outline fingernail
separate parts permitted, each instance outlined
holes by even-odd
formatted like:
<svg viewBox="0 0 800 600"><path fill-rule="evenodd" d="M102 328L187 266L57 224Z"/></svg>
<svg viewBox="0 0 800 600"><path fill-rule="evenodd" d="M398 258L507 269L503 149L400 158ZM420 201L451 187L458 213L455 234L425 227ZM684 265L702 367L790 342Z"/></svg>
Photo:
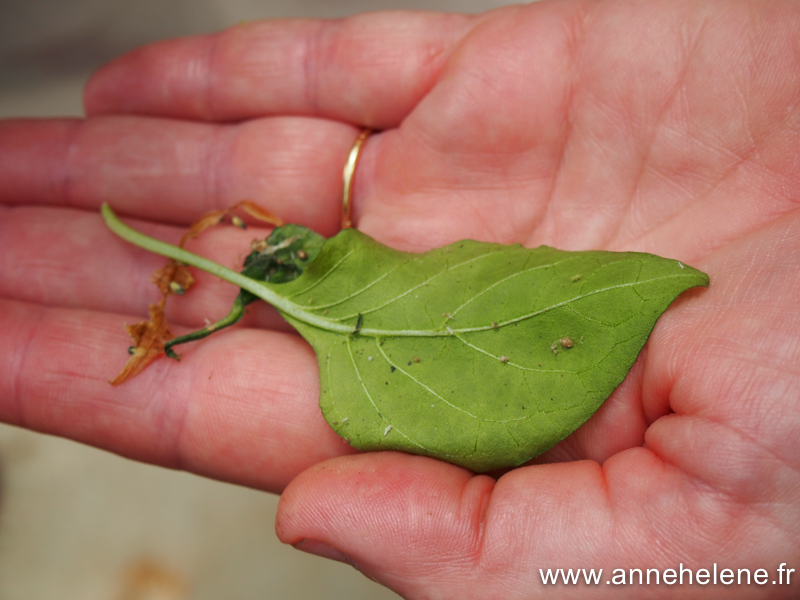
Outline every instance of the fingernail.
<svg viewBox="0 0 800 600"><path fill-rule="evenodd" d="M349 557L330 546L324 543L311 539L305 539L294 545L294 548L312 554L322 557L352 565L353 563Z"/></svg>

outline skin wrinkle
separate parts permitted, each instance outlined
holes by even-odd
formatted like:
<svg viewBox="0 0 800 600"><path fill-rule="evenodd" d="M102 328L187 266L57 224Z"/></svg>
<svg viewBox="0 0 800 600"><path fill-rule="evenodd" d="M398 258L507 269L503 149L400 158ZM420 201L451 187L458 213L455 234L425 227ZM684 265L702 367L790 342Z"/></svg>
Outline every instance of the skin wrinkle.
<svg viewBox="0 0 800 600"><path fill-rule="evenodd" d="M218 477L219 461L227 455L237 462L242 459L232 443L220 444L219 434L230 426L226 421L262 421L268 413L270 422L284 422L291 427L292 420L286 418L284 409L276 412L275 407L283 407L299 396L297 390L292 389L287 397L286 381L254 385L259 370L253 365L252 370L222 390L213 388L199 396L188 391L192 383L208 377L209 365L213 369L215 364L209 360L215 351L211 349L202 349L195 360L184 366L190 370L179 379L174 377L173 364L167 365L163 372L173 375L172 387L162 385L160 380L152 385L160 399L149 404L157 409L165 406L175 398L187 400L181 410L173 410L162 419L159 436L174 434L176 441L168 467L211 477ZM237 464L235 481L239 484L263 489L276 494L289 483L284 471L293 463L283 457L276 461L265 462L263 457L257 455L255 463ZM210 441L209 448L214 449L214 455L202 452L193 459L189 451L198 433ZM279 464L280 482L264 487L263 467ZM296 449L291 441L284 440L282 435L278 440L268 440L267 444L279 444L290 457ZM250 449L261 442L262 436L252 431L242 439ZM263 394L263 403L269 407L263 412L253 406L253 394ZM221 344L236 346L236 340L217 341ZM305 386L299 394L302 398L305 393ZM241 397L246 397L250 402L242 402ZM192 403L200 410L192 410ZM225 414L221 419L217 415Z"/></svg>
<svg viewBox="0 0 800 600"><path fill-rule="evenodd" d="M221 88L217 74L220 69L215 69L215 65L220 56L219 49L223 35L208 36L205 40L211 40L201 61L198 61L199 78L203 83L203 87L202 92L198 95L202 98L203 106L201 111L206 121L212 121L224 112L214 107L216 106L214 90Z"/></svg>
<svg viewBox="0 0 800 600"><path fill-rule="evenodd" d="M533 244L532 239L536 236L541 224L549 218L551 218L557 221L557 217L552 216L553 207L557 204L555 199L558 183L564 172L564 168L567 162L566 156L568 151L569 145L573 130L574 122L572 115L574 111L575 93L569 92L564 122L565 123L564 140L558 153L558 161L555 166L549 192L546 194L545 207L544 211L540 211L538 215L533 217L530 224L528 244Z"/></svg>
<svg viewBox="0 0 800 600"><path fill-rule="evenodd" d="M23 374L27 372L26 366L31 357L31 348L34 340L38 335L39 328L43 325L39 322L35 325L30 327L30 330L27 336L17 348L14 354L16 361L15 367L13 371L11 391L12 404L15 408L16 419L12 418L12 422L16 421L19 426L25 428L30 428L31 424L25 409L26 404L23 399ZM31 320L26 314L26 320ZM0 305L5 304L5 300Z"/></svg>
<svg viewBox="0 0 800 600"><path fill-rule="evenodd" d="M486 546L492 524L495 520L494 516L499 494L494 493L498 487L502 485L503 476L492 485L482 504L482 513L480 519L480 524L479 535L476 540L475 549L475 569L481 571L491 571L491 564L497 560L489 557L494 550L490 549L488 555Z"/></svg>
<svg viewBox="0 0 800 600"><path fill-rule="evenodd" d="M689 471L679 466L656 451L650 451L665 464L676 470L685 477L689 479L688 484L696 490L698 495L704 498L715 497L746 509L748 508L744 499L736 498L729 492L723 491L700 475ZM782 531L778 522L778 517L769 515L768 506L759 511L760 503L754 503L747 512L769 523L778 534ZM703 537L715 547L718 540L719 530L727 531L733 534L738 533L739 529L714 527L712 535ZM726 426L728 424L701 417L700 419ZM705 530L702 521L699 527L695 528L696 532ZM681 549L682 555L689 556L685 549ZM693 507L697 504L689 502ZM685 511L690 515L690 511ZM736 520L740 522L741 518Z"/></svg>
<svg viewBox="0 0 800 600"><path fill-rule="evenodd" d="M784 184L780 187L783 193L779 194L775 192L767 192L771 197L784 203L796 204L800 205L800 196L797 195L795 186L789 181L785 174L780 173L773 168L766 164L760 163L756 165L766 171L772 176L781 179ZM784 212L779 209L772 211L768 218L770 221L781 216ZM730 240L726 240L726 243L736 238L732 235Z"/></svg>
<svg viewBox="0 0 800 600"><path fill-rule="evenodd" d="M742 82L736 79L733 84L734 91L739 100L740 110L742 117L742 121L744 125L742 129L747 139L749 147L754 149L753 153L757 159L760 156L757 149L758 144L751 125L752 117L746 100Z"/></svg>
<svg viewBox="0 0 800 600"><path fill-rule="evenodd" d="M736 159L703 193L684 205L683 209L704 204L715 192L744 166L751 163L768 171L772 171L771 167L752 161L753 157L759 155L759 148L767 145L773 136L785 133L784 127L793 115L795 111L790 111L782 119L779 127L771 128L763 139L757 140L751 134L751 138L755 140L745 152L737 153L732 149L721 146L714 147L702 139L689 133L693 137L695 142L699 143L713 151L721 151L725 154ZM680 219L680 213L675 213L661 223L655 228L642 233L624 243L620 242L615 235L609 240L608 244L623 245L633 247L638 245L639 241L651 236L660 229L664 228ZM741 231L731 231L718 242L705 250L704 254L707 254L746 234L756 230L763 226L769 225L771 220L754 227L745 225ZM775 211L779 215L785 214L787 211ZM792 202L800 202L800 199L796 199Z"/></svg>
<svg viewBox="0 0 800 600"><path fill-rule="evenodd" d="M545 210L539 212L538 216L534 216L530 223L528 243L530 245L542 222L546 220L551 213L552 207L556 205L555 199L559 181L561 180L567 160L567 155L574 128L576 110L575 105L578 87L581 77L580 66L590 28L588 23L593 15L590 10L579 3L571 20L576 22L566 29L568 55L567 64L571 66L565 96L564 118L562 122L563 132L563 141L557 154L558 160L555 166L549 191L545 196ZM583 11L582 19L577 15Z"/></svg>
<svg viewBox="0 0 800 600"><path fill-rule="evenodd" d="M653 234L665 229L670 225L680 220L681 216L677 213L664 220L657 226L623 242L616 239L609 240L608 244L613 244L620 247L637 247L641 241L653 237ZM744 163L744 159L730 168L726 173L719 177L715 183L702 195L690 201L683 206L683 211L688 208L703 205L722 184L727 182L728 178ZM722 247L744 235L755 230L753 229L746 230L746 225L745 229L733 231L722 237L712 245L703 248L702 255L706 255L721 247ZM769 225L771 221L767 221L764 225Z"/></svg>
<svg viewBox="0 0 800 600"><path fill-rule="evenodd" d="M135 282L137 290L147 290L144 295L140 295L140 301L142 305L142 315L147 314L148 306L157 302L159 298L158 288L152 284L152 270L148 269L146 273L142 271L140 264L152 261L152 258L137 248L132 251L130 250L126 253L131 259L124 262L124 267L119 264L117 268L124 268L126 272L125 280L129 282Z"/></svg>
<svg viewBox="0 0 800 600"><path fill-rule="evenodd" d="M222 209L224 195L221 191L221 183L219 173L224 171L232 174L233 170L230 166L232 152L230 143L226 143L225 152L221 152L223 143L223 130L215 127L207 132L206 139L204 143L204 150L201 162L203 170L201 177L205 210ZM231 132L234 138L239 137L242 129L237 125ZM221 160L222 155L226 157L225 161Z"/></svg>
<svg viewBox="0 0 800 600"><path fill-rule="evenodd" d="M772 534L783 536L777 515L771 515L766 507L761 510L761 503L753 503L749 506L742 500L736 498L705 480L689 473L684 470L680 470L683 474L691 478L689 485L692 491L696 496L701 497L705 500L712 499L716 502L728 507L727 513L735 512L739 515L741 510L752 516L768 523L773 529ZM708 544L721 550L741 532L738 528L713 526L713 531L702 537ZM701 521L695 531L705 531L702 526L705 522ZM740 523L744 520L737 516L736 521ZM748 525L748 529L753 529L753 525ZM731 516L727 516L728 521L733 518Z"/></svg>
<svg viewBox="0 0 800 600"><path fill-rule="evenodd" d="M458 37L453 36L453 40L443 44L438 42L426 45L426 51L422 63L422 71L427 73L434 72L436 75L425 78L427 85L421 86L417 91L417 101L407 110L408 114L414 113L420 101L425 98L430 91L440 83L447 63L455 50L470 33ZM464 15L458 15L462 20L461 29L465 28L468 23L470 28L477 28L482 16ZM456 15L449 15L455 18Z"/></svg>
<svg viewBox="0 0 800 600"><path fill-rule="evenodd" d="M704 196L695 200L695 204L698 200L705 199L705 197L709 196L711 192L712 191L728 178L731 173L736 170L736 166L734 166L726 173L722 175L714 186L704 194ZM753 151L749 152L744 156L740 156L739 159L740 162L745 162L750 154L753 153L751 152ZM616 241L619 236L620 235L616 235L609 239L612 241ZM640 236L638 236L632 240L634 242L639 239L643 237L641 234ZM761 144L766 143L767 140L764 140ZM624 222L620 221L620 225L624 224L622 223ZM757 147L755 150L757 151ZM676 88L678 87L677 85Z"/></svg>
<svg viewBox="0 0 800 600"><path fill-rule="evenodd" d="M783 457L770 448L759 443L758 439L748 434L745 430L738 427L732 423L703 414L688 414L676 412L666 416L670 418L675 418L686 417L699 420L709 424L720 426L735 434L770 456L790 470L800 474L800 467L792 465L785 457ZM725 495L738 503L742 504L746 504L746 499L742 497L735 497L733 491L724 491L719 488L719 484L713 483L698 473L694 473L685 467L680 467L681 472L693 478L707 486L709 489ZM662 456L657 451L655 455Z"/></svg>
<svg viewBox="0 0 800 600"><path fill-rule="evenodd" d="M173 388L170 395L174 399L170 402L156 401L158 394L152 394L150 404L158 406L170 406L171 410L167 412L156 408L155 412L162 416L160 425L158 429L161 439L173 439L171 467L186 472L198 472L200 466L191 460L191 452L185 450L192 445L186 441L191 428L186 427L189 420L191 391L187 389L175 389L179 380L170 376L169 369L163 369L157 383L151 385L163 394L165 389ZM184 388L195 378L183 378ZM175 402L175 398L181 398L182 402Z"/></svg>
<svg viewBox="0 0 800 600"><path fill-rule="evenodd" d="M197 472L197 469L192 470L192 462L185 458L181 448L185 437L185 425L189 407L189 400L192 396L183 392L176 392L177 378L170 376L170 368L151 368L148 372L149 379L146 385L145 392L134 396L140 400L147 399L146 401L137 403L132 409L145 416L145 421L150 427L149 436L159 441L172 440L166 447L172 450L154 463L169 468L189 472ZM182 405L182 410L176 419L176 409L178 404ZM148 417L155 415L159 418L155 420ZM170 412L165 411L163 407L170 407ZM182 402L175 401L182 398ZM173 433L178 435L170 437Z"/></svg>
<svg viewBox="0 0 800 600"><path fill-rule="evenodd" d="M212 185L213 195L210 199L209 210L228 208L228 203L232 203L245 199L259 201L258 194L259 194L258 185L248 194L234 196L225 193L235 188L234 178L245 179L235 165L239 155L239 146L243 144L248 145L247 124L236 124L223 129L217 129L211 134L213 151L209 153L213 156L213 165L216 165L216 169L209 168L209 171L214 171ZM227 173L229 177L220 177L220 173ZM269 208L270 202L261 203ZM261 223L260 227L267 227Z"/></svg>
<svg viewBox="0 0 800 600"><path fill-rule="evenodd" d="M466 567L473 570L481 568L481 564L484 553L484 545L486 537L487 516L497 482L487 475L476 475L467 481L461 492L459 500L459 517L463 509L464 496L469 486L478 485L482 487L478 501L472 500L475 505L470 507L471 524L468 529L471 534L470 550L465 552L466 562Z"/></svg>
<svg viewBox="0 0 800 600"><path fill-rule="evenodd" d="M652 156L654 147L658 143L657 139L664 124L664 119L684 92L688 74L692 66L694 56L706 25L701 24L697 29L696 38L692 40L686 53L683 66L674 83L667 98L656 115L652 125L651 133L640 155L640 164L637 172L633 179L633 183L627 203L629 215L633 213L640 197L642 180ZM603 247L610 247L614 240L618 238L621 230L627 219L621 216L617 222L616 227L612 228L603 243Z"/></svg>
<svg viewBox="0 0 800 600"><path fill-rule="evenodd" d="M341 22L337 21L326 21L318 22L311 33L306 33L303 38L301 57L303 77L303 90L302 95L307 105L311 109L309 114L320 114L319 90L318 86L320 78L320 73L326 72L329 57L330 53L322 42L324 37L329 35L336 36L337 30L341 28Z"/></svg>
<svg viewBox="0 0 800 600"><path fill-rule="evenodd" d="M740 514L738 510L731 510L730 503L725 502L725 497L720 494L718 490L714 490L699 480L695 480L682 484L682 492L684 496L691 495L702 499L702 502L694 501L686 502L684 509L685 517L690 524L690 528L700 541L720 552L722 545L721 540L726 537L730 539L740 533L741 529L728 526L730 522L735 521L741 525ZM680 543L682 555L688 557L693 561L700 562L702 555L702 549L693 555L685 546L685 542ZM689 505L693 506L696 510L687 510ZM724 527L719 524L720 520L724 522ZM713 504L713 508L709 508L708 504ZM736 512L736 517L730 514Z"/></svg>
<svg viewBox="0 0 800 600"><path fill-rule="evenodd" d="M463 41L464 35L454 35L453 30L462 31L472 26L475 21L475 17L467 15L458 15L448 14L440 23L441 30L446 30L446 34L437 34L431 42L424 40L417 39L416 43L420 50L414 53L414 70L418 73L416 83L410 82L413 76L405 70L405 75L409 79L408 83L413 90L407 99L408 104L404 107L404 111L392 115L390 119L376 119L375 111L364 113L364 125L369 125L375 128L401 127L406 115L410 114L416 110L417 106L440 81L445 66L454 49ZM382 66L383 69L391 69L395 66L390 62ZM410 27L409 31L413 34L414 30ZM455 21L460 21L456 26ZM403 42L409 41L403 38Z"/></svg>
<svg viewBox="0 0 800 600"><path fill-rule="evenodd" d="M599 469L599 486L602 490L606 502L605 510L610 528L615 531L620 523L620 512L616 509L616 505L612 498L612 490L608 480L608 467L604 464L598 463Z"/></svg>
<svg viewBox="0 0 800 600"><path fill-rule="evenodd" d="M649 547L657 547L658 557L664 562L671 563L676 556L680 556L685 560L689 559L696 562L698 554L702 560L702 548L693 554L686 546L686 540L678 538L674 539L670 536L664 534L664 530L658 526L672 521L664 517L660 512L649 523L654 543L648 544ZM679 514L686 518L691 518L694 505L687 499L686 486L682 480L679 490L675 490L679 495L678 501L680 505L670 504L671 514ZM686 478L686 473L672 462L661 456L652 450L648 450L653 457L660 461L664 470ZM702 482L692 482L698 484Z"/></svg>
<svg viewBox="0 0 800 600"><path fill-rule="evenodd" d="M753 157L759 155L759 147L767 144L772 136L783 132L783 126L769 132L767 136L759 142L755 142L749 146L745 152L739 153L730 150L726 153L735 157L736 159L727 171L721 175L710 189L702 196L695 201L696 204L699 201L706 200L721 184L725 182L745 165L752 162ZM730 238L735 239L742 236L740 235L731 234ZM788 117L785 117L781 125L785 124ZM757 166L764 167L756 162Z"/></svg>
<svg viewBox="0 0 800 600"><path fill-rule="evenodd" d="M731 361L738 360L745 363L755 363L752 359L753 351L752 347L729 343L722 337L717 337L709 336L708 345L715 344L719 344L719 347L724 350L724 353L719 351L712 353L722 359L729 358ZM767 370L774 373L791 375L797 377L800 373L800 368L792 361L788 361L786 364L758 365L758 369ZM760 397L751 395L750 398L755 398ZM739 393L740 396L746 396L746 394Z"/></svg>
<svg viewBox="0 0 800 600"><path fill-rule="evenodd" d="M77 200L75 192L76 176L81 170L75 167L76 155L78 151L78 146L83 136L87 126L87 121L80 121L74 121L70 123L63 149L63 159L57 162L64 166L59 173L60 184L57 186L60 190L58 194L64 199L64 203L67 207L82 208L82 203Z"/></svg>

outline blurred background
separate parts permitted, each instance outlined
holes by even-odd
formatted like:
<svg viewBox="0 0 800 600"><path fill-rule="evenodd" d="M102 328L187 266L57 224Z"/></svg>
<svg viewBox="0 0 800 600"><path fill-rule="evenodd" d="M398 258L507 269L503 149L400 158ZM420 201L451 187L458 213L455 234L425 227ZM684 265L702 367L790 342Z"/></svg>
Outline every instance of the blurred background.
<svg viewBox="0 0 800 600"><path fill-rule="evenodd" d="M272 526L278 497L130 461L75 443L0 425L0 600L104 600L389 599L398 597L346 566L307 555L278 543ZM510 3L499 0L0 0L0 117L82 116L81 89L91 72L105 62L139 45L164 38L215 31L243 21L281 17L340 17L359 12L387 9L417 9L476 13Z"/></svg>

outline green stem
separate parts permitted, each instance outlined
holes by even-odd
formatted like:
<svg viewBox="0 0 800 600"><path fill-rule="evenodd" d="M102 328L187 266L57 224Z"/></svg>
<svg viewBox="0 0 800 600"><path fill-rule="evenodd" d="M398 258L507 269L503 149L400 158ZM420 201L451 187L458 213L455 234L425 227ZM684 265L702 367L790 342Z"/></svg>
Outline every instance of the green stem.
<svg viewBox="0 0 800 600"><path fill-rule="evenodd" d="M101 214L107 226L121 238L137 246L157 254L176 260L205 271L252 293L284 313L300 321L325 330L348 334L353 332L353 327L325 319L306 311L289 300L280 296L264 285L219 264L178 247L150 237L135 230L122 223L110 207L105 202L101 208Z"/></svg>
<svg viewBox="0 0 800 600"><path fill-rule="evenodd" d="M177 359L181 358L172 349L174 346L202 339L216 332L233 325L240 321L244 314L244 309L245 305L242 301L242 293L240 292L235 301L228 315L224 317L220 320L206 327L188 334L174 338L165 343L164 350L168 357Z"/></svg>

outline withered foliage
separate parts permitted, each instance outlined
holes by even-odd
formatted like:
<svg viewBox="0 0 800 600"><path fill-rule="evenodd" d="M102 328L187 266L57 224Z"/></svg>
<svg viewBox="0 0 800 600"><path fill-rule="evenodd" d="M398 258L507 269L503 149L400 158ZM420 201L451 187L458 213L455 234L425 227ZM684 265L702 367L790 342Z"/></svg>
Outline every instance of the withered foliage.
<svg viewBox="0 0 800 600"><path fill-rule="evenodd" d="M130 357L120 373L111 381L112 385L118 385L137 375L156 359L165 355L164 346L173 336L169 329L165 314L167 298L173 294L181 295L189 290L196 281L186 265L171 259L164 266L153 273L151 280L162 294L161 300L149 307L150 319L133 325L125 325L134 343L129 349ZM183 248L188 241L196 237L205 230L222 222L226 217L239 211L260 222L275 226L283 225L283 220L249 200L244 200L227 209L211 211L196 221L182 237L178 245Z"/></svg>

